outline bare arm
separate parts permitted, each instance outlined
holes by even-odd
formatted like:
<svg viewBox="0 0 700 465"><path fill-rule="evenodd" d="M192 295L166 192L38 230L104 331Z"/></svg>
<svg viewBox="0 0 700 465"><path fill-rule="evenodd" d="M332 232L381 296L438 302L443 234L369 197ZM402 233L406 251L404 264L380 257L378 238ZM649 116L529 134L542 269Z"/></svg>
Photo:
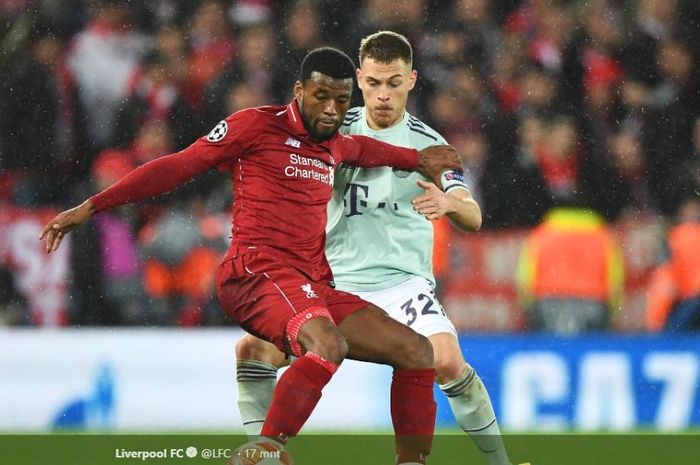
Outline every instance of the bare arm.
<svg viewBox="0 0 700 465"><path fill-rule="evenodd" d="M96 211L91 199L88 199L80 205L59 214L48 223L44 227L40 235L39 240L46 238L46 252L48 253L57 250L66 234L89 220Z"/></svg>
<svg viewBox="0 0 700 465"><path fill-rule="evenodd" d="M441 190L434 184L419 180L416 182L421 188L425 189L425 193L417 197L412 200L413 208L429 220L436 220L446 215L454 225L460 229L466 231L476 231L480 229L482 222L481 209L468 190L462 189L453 189L446 193Z"/></svg>

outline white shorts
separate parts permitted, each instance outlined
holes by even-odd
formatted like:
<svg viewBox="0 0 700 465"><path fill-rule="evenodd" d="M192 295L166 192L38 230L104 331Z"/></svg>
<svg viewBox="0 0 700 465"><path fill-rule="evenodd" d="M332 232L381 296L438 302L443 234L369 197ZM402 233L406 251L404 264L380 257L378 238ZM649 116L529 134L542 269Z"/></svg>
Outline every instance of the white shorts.
<svg viewBox="0 0 700 465"><path fill-rule="evenodd" d="M413 277L408 280L389 288L375 291L351 292L359 297L383 309L394 319L408 326L418 333L426 337L440 333L450 333L457 336L456 329L447 316L443 308L437 299L428 281L421 277Z"/></svg>

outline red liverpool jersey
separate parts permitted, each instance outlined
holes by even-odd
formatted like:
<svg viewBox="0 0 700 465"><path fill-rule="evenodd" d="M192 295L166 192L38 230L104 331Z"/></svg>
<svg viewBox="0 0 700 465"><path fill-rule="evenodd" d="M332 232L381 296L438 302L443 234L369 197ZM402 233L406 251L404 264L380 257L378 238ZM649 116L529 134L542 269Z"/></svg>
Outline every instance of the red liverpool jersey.
<svg viewBox="0 0 700 465"><path fill-rule="evenodd" d="M221 121L208 135L199 139L185 150L153 161L139 168L113 186L92 198L97 211L121 204L150 197L168 191L200 173L214 167L231 171L234 185L233 240L226 259L252 249L271 254L315 280L333 279L324 253L325 241L326 206L331 196L335 166L340 162L366 167L387 165L405 169L415 169L419 155L415 150L399 148L362 136L344 136L338 133L327 141L319 142L312 139L304 128L297 105L295 101L285 106L264 107L242 110Z"/></svg>

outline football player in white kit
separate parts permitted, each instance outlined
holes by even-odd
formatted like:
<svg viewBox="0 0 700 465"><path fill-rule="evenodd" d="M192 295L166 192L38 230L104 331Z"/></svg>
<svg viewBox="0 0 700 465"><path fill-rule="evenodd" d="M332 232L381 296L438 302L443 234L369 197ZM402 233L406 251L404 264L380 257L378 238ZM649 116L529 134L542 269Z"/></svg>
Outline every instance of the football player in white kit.
<svg viewBox="0 0 700 465"><path fill-rule="evenodd" d="M326 254L332 269L337 289L355 294L385 310L390 316L430 339L433 346L437 381L441 390L445 393L460 427L470 435L489 465L510 465L487 390L473 368L463 358L455 328L433 293L435 282L432 269L433 229L431 221L446 216L461 230L476 231L481 227L481 212L459 173L443 173L442 190L418 173L383 167L366 169L342 165L336 169L333 195L328 207ZM412 48L405 36L382 30L363 39L360 48L360 67L356 72L366 106L350 109L340 130L345 134L362 134L396 145L419 150L432 145L448 144L442 136L406 111L407 96L416 84L417 74L412 67ZM239 408L248 436L258 436L270 403L279 368L288 365L288 359L272 345L247 334L236 346Z"/></svg>

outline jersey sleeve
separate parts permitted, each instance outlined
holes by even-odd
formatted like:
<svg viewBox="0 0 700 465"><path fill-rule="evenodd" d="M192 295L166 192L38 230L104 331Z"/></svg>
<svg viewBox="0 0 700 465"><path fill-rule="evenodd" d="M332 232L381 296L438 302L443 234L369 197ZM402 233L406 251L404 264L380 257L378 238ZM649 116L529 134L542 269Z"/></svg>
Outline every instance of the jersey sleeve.
<svg viewBox="0 0 700 465"><path fill-rule="evenodd" d="M257 116L253 110L245 110L232 115L218 123L216 127L207 135L199 139L184 150L151 161L139 167L121 179L117 183L92 197L91 200L97 211L103 210L121 205L146 199L168 192L207 170L214 168L225 171L231 168L233 164L251 148L254 138L254 129Z"/></svg>
<svg viewBox="0 0 700 465"><path fill-rule="evenodd" d="M256 109L251 108L234 113L217 124L207 135L200 138L185 150L193 150L209 161L211 168L216 168L220 171L228 171L236 161L252 148L258 132L262 125L260 120L263 114Z"/></svg>
<svg viewBox="0 0 700 465"><path fill-rule="evenodd" d="M359 135L354 135L350 136L341 136L336 141L336 146L342 157L342 162L348 164L365 168L369 168L381 166L389 166L406 170L413 170L418 166L419 154L416 150L396 146L379 141L367 136Z"/></svg>

